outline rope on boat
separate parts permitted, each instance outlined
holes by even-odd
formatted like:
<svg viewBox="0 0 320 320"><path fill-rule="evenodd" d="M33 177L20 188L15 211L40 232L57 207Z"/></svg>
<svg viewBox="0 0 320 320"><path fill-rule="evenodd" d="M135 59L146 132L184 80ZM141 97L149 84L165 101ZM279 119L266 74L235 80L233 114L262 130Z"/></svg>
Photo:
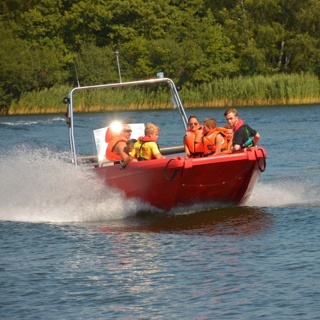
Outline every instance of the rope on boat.
<svg viewBox="0 0 320 320"><path fill-rule="evenodd" d="M255 150L256 154L259 149L261 151L263 160L263 167L261 167L260 162L261 157L260 159L257 155L257 154L256 155L257 157L257 161L260 172L264 172L266 168L266 158L265 153L263 149L258 147L257 150Z"/></svg>
<svg viewBox="0 0 320 320"><path fill-rule="evenodd" d="M172 174L171 178L167 177L166 172L167 169L169 164L171 163L169 162L176 160L173 158L171 158L167 163L163 171L163 174L166 180L168 181L172 181L175 177L176 175L179 171L179 169L175 169L173 175Z"/></svg>

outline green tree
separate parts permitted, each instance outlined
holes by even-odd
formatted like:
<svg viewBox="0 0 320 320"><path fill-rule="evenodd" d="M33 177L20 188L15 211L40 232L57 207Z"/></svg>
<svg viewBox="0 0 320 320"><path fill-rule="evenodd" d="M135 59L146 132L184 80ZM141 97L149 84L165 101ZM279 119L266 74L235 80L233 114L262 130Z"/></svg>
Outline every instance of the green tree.
<svg viewBox="0 0 320 320"><path fill-rule="evenodd" d="M119 49L120 55L121 72L124 80L151 77L160 71L182 84L193 85L205 82L211 82L216 78L263 74L310 72L320 75L320 39L318 35L320 7L320 0L186 0L107 0L2 0L0 4L0 34L2 41L0 52L0 86L1 100L0 105L5 106L11 99L17 99L22 92L47 88L54 85L75 82L77 68L80 84L91 84L118 80L117 66L114 51Z"/></svg>
<svg viewBox="0 0 320 320"><path fill-rule="evenodd" d="M102 0L83 0L79 1L73 1L72 4L68 10L64 12L63 21L63 35L65 43L67 43L69 49L73 51L78 51L82 45L91 43L100 47L111 45L110 38L110 27L112 12L108 10L109 2Z"/></svg>
<svg viewBox="0 0 320 320"><path fill-rule="evenodd" d="M294 50L294 56L293 60L294 70L298 72L303 71L308 71L316 74L320 77L320 40L319 35L320 22L319 18L320 12L320 2L316 0L303 1L299 10L293 10L295 15L297 30L296 36L292 42L292 46Z"/></svg>
<svg viewBox="0 0 320 320"><path fill-rule="evenodd" d="M251 1L235 0L229 2L225 5L219 1L218 11L214 10L213 6L209 6L219 21L221 22L235 47L237 56L240 63L240 73L244 75L263 74L268 74L278 72L287 72L314 71L319 70L319 40L315 31L319 26L319 19L315 18L320 14L320 8L319 1L313 0L300 1L298 0L259 0Z"/></svg>
<svg viewBox="0 0 320 320"><path fill-rule="evenodd" d="M147 6L141 12L149 13L139 16L146 23L138 24L133 22L124 33L127 37L118 37L126 42L120 46L121 50L127 58L126 69L138 77L155 75L160 70L181 83L198 83L210 80L217 76L229 76L235 74L238 69L237 62L234 58L233 46L228 38L224 33L222 27L216 23L211 12L205 10L204 1L196 0L187 4L179 2L174 3L167 1L159 3L149 0ZM136 0L130 9L134 12L133 16L138 17L138 4L143 3ZM156 21L154 13L160 11L160 26L155 27ZM132 35L131 40L127 35Z"/></svg>
<svg viewBox="0 0 320 320"><path fill-rule="evenodd" d="M30 90L36 86L36 81L33 76L33 59L27 43L16 36L8 29L0 25L0 36L2 40L0 48L0 91L1 93L0 108L7 108L10 101L19 98L22 92Z"/></svg>
<svg viewBox="0 0 320 320"><path fill-rule="evenodd" d="M93 44L83 44L80 49L79 54L76 56L74 66L74 75L73 80L75 81L77 79L81 85L93 85L98 84L118 81L118 77L116 60L114 52L110 48L106 47L100 48Z"/></svg>
<svg viewBox="0 0 320 320"><path fill-rule="evenodd" d="M64 50L63 39L61 38L62 20L62 16L60 12L62 4L61 3L62 0L43 0L31 7L27 10L21 14L21 22L20 37L24 39L34 45L37 44L43 46L54 46L58 50Z"/></svg>

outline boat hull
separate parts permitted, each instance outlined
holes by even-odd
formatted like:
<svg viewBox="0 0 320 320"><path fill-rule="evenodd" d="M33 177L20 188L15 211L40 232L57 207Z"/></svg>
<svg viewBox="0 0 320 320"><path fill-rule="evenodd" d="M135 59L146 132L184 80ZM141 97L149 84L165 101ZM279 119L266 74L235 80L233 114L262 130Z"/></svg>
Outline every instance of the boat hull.
<svg viewBox="0 0 320 320"><path fill-rule="evenodd" d="M251 195L253 189L256 184L261 173L265 168L266 151L261 147L254 147L256 148L244 149L239 152L228 155L220 155L211 157L192 159L187 159L179 156L156 160L136 162L131 162L125 169L121 169L119 164L103 167L94 168L96 173L107 185L121 190L129 198L137 198L154 206L163 210L168 211L175 207L187 206L202 203L214 203L224 205L239 205L245 203Z"/></svg>

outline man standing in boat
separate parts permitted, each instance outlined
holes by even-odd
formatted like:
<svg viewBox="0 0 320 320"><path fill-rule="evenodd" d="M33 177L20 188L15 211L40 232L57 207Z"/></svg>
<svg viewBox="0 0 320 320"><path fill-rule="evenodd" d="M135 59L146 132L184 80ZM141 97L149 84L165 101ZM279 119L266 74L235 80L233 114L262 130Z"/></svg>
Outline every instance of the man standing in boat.
<svg viewBox="0 0 320 320"><path fill-rule="evenodd" d="M106 158L111 161L120 161L124 160L129 156L126 152L127 145L127 141L130 139L132 131L129 125L124 122L122 124L122 128L120 132L116 132L111 128L113 127L109 127L106 133L106 137L105 139L108 144L106 151Z"/></svg>
<svg viewBox="0 0 320 320"><path fill-rule="evenodd" d="M238 112L234 107L225 111L224 115L228 123L232 126L234 131L233 142L233 151L239 150L242 148L249 148L257 145L260 138L260 134L249 126L241 119L238 116Z"/></svg>

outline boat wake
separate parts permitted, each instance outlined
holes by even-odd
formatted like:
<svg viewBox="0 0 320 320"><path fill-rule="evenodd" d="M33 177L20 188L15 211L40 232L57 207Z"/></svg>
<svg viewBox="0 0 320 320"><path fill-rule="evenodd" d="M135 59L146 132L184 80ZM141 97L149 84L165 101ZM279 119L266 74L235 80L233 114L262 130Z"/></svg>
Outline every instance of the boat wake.
<svg viewBox="0 0 320 320"><path fill-rule="evenodd" d="M136 200L129 200L119 193L107 188L98 180L94 178L94 172L78 168L71 164L69 154L57 152L47 149L31 149L25 146L20 146L0 156L0 174L1 178L0 189L0 221L46 222L58 223L73 222L92 222L126 218L137 214L142 211L158 211ZM292 181L285 179L275 181L258 183L246 206L266 207L319 204L318 196L320 186L311 181ZM195 206L171 212L178 215L187 214L203 210L203 206Z"/></svg>
<svg viewBox="0 0 320 320"><path fill-rule="evenodd" d="M301 206L319 206L320 202L318 196L320 189L319 183L314 180L303 177L295 177L293 178L281 178L267 182L259 182L246 205L250 206L265 207Z"/></svg>
<svg viewBox="0 0 320 320"><path fill-rule="evenodd" d="M78 168L70 163L70 155L51 151L47 149L29 149L24 145L0 156L0 174L1 178L0 191L0 220L31 222L52 222L56 223L69 222L76 222L99 221L111 219L120 219L133 215L140 210L148 210L148 207L136 201L126 199L119 193L107 188L94 178L91 171Z"/></svg>
<svg viewBox="0 0 320 320"><path fill-rule="evenodd" d="M66 120L64 117L58 116L53 116L55 117L50 117L44 120L40 119L38 119L31 121L19 120L9 121L1 121L0 123L0 127L16 127L20 129L23 129L30 126L39 125L47 125L51 124L55 122L64 122L64 124Z"/></svg>

